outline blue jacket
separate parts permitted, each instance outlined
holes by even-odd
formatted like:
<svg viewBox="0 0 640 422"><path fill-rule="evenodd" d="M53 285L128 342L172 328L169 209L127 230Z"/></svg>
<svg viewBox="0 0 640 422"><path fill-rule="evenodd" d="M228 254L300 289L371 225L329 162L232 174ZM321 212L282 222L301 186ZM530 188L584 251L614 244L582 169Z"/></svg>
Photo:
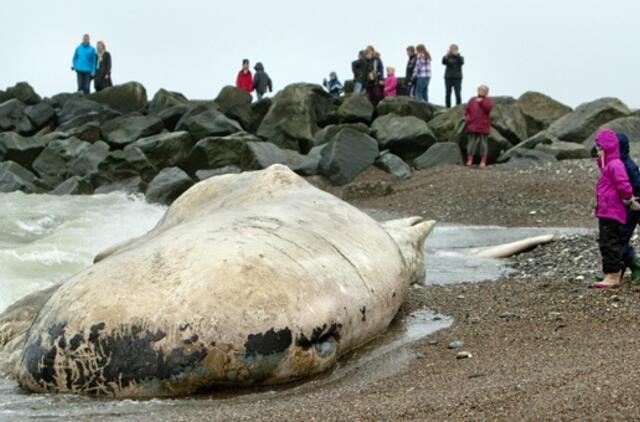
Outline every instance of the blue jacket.
<svg viewBox="0 0 640 422"><path fill-rule="evenodd" d="M75 70L81 72L87 72L95 75L96 69L96 51L94 47L89 44L86 45L82 43L76 48L73 58L72 65Z"/></svg>
<svg viewBox="0 0 640 422"><path fill-rule="evenodd" d="M629 178L629 180L632 186L634 197L640 197L640 171L637 165L630 156L629 146L629 142L628 138L625 134L621 133L617 133L620 149L620 158L624 165Z"/></svg>

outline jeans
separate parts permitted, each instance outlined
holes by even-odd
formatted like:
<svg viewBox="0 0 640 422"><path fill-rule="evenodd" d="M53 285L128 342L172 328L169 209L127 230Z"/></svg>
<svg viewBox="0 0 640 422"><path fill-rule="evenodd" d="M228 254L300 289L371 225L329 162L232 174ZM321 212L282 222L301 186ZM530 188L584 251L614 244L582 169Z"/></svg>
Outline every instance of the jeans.
<svg viewBox="0 0 640 422"><path fill-rule="evenodd" d="M416 83L415 91L417 99L428 103L428 88L430 80L430 77L418 77Z"/></svg>
<svg viewBox="0 0 640 422"><path fill-rule="evenodd" d="M265 94L262 94L256 91L256 93L257 101L261 101L263 99L264 95Z"/></svg>
<svg viewBox="0 0 640 422"><path fill-rule="evenodd" d="M353 94L359 95L364 93L363 84L360 82L355 82L354 85L353 90Z"/></svg>
<svg viewBox="0 0 640 422"><path fill-rule="evenodd" d="M77 79L78 91L88 95L90 92L91 75L89 72L85 72L77 71Z"/></svg>
<svg viewBox="0 0 640 422"><path fill-rule="evenodd" d="M630 245L630 241L633 236L636 227L640 219L640 212L627 209L627 219L625 224L622 229L622 242L623 246L622 253L622 258L627 266L635 259L636 255L634 248Z"/></svg>
<svg viewBox="0 0 640 422"><path fill-rule="evenodd" d="M451 99L452 89L455 93L456 101L456 105L461 105L461 94L462 78L445 78L446 98L446 107L449 108L451 107Z"/></svg>
<svg viewBox="0 0 640 422"><path fill-rule="evenodd" d="M605 274L616 273L622 270L624 266L622 258L622 229L623 225L619 222L615 220L604 218L599 218L599 237L598 242L602 260L602 269Z"/></svg>

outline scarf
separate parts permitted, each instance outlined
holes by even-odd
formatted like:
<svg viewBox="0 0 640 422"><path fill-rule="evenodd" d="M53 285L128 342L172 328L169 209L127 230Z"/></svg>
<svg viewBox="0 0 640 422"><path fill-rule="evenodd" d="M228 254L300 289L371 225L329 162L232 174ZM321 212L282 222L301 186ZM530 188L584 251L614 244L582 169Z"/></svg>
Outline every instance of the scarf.
<svg viewBox="0 0 640 422"><path fill-rule="evenodd" d="M100 54L99 50L95 50L97 51L97 62L96 69L99 69L100 67L100 65L103 59L104 54L106 51L106 50L101 53Z"/></svg>

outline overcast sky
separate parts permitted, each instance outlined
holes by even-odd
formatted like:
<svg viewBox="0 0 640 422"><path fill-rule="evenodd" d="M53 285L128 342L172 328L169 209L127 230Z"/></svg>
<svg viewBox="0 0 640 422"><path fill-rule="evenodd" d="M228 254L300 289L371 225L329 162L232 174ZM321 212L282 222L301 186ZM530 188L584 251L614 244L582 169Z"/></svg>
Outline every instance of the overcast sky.
<svg viewBox="0 0 640 422"><path fill-rule="evenodd" d="M253 0L229 1L185 0L168 2L147 0L78 1L74 0L21 0L2 2L0 89L23 80L30 82L39 93L46 95L75 90L75 76L70 69L72 55L84 32L90 33L93 41L104 40L113 58L113 80L118 83L137 79L146 86L150 98L160 87L182 92L190 98L214 98L224 85L233 84L243 57L263 62L278 91L289 83L303 81L318 82L334 69L342 80L350 76L350 64L359 49L371 43L381 52L385 66L392 65L402 74L406 63L405 46L424 42L434 57L434 73L430 87L431 101L443 104L443 67L439 61L451 42L458 43L466 60L463 98L468 98L480 83L489 84L493 94L518 96L529 89L544 92L572 106L603 96L619 97L634 109L640 107L639 72L640 2L628 0L408 0L396 1L359 0L325 1L284 0L275 1Z"/></svg>

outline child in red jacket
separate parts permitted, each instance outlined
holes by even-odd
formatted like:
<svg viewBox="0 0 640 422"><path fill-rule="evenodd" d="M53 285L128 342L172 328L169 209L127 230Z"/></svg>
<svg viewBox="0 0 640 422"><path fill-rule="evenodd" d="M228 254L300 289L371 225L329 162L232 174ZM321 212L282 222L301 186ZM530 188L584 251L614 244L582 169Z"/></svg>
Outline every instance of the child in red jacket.
<svg viewBox="0 0 640 422"><path fill-rule="evenodd" d="M465 108L465 118L466 126L465 130L468 138L466 165L470 167L473 163L474 155L481 155L480 168L484 168L487 164L488 150L488 139L491 129L491 120L490 115L493 105L492 100L488 97L489 89L486 85L481 85L478 89L478 95L470 99Z"/></svg>
<svg viewBox="0 0 640 422"><path fill-rule="evenodd" d="M251 72L249 68L249 59L243 59L242 68L239 72L237 76L236 83L236 87L244 90L250 93L253 91L253 81Z"/></svg>

